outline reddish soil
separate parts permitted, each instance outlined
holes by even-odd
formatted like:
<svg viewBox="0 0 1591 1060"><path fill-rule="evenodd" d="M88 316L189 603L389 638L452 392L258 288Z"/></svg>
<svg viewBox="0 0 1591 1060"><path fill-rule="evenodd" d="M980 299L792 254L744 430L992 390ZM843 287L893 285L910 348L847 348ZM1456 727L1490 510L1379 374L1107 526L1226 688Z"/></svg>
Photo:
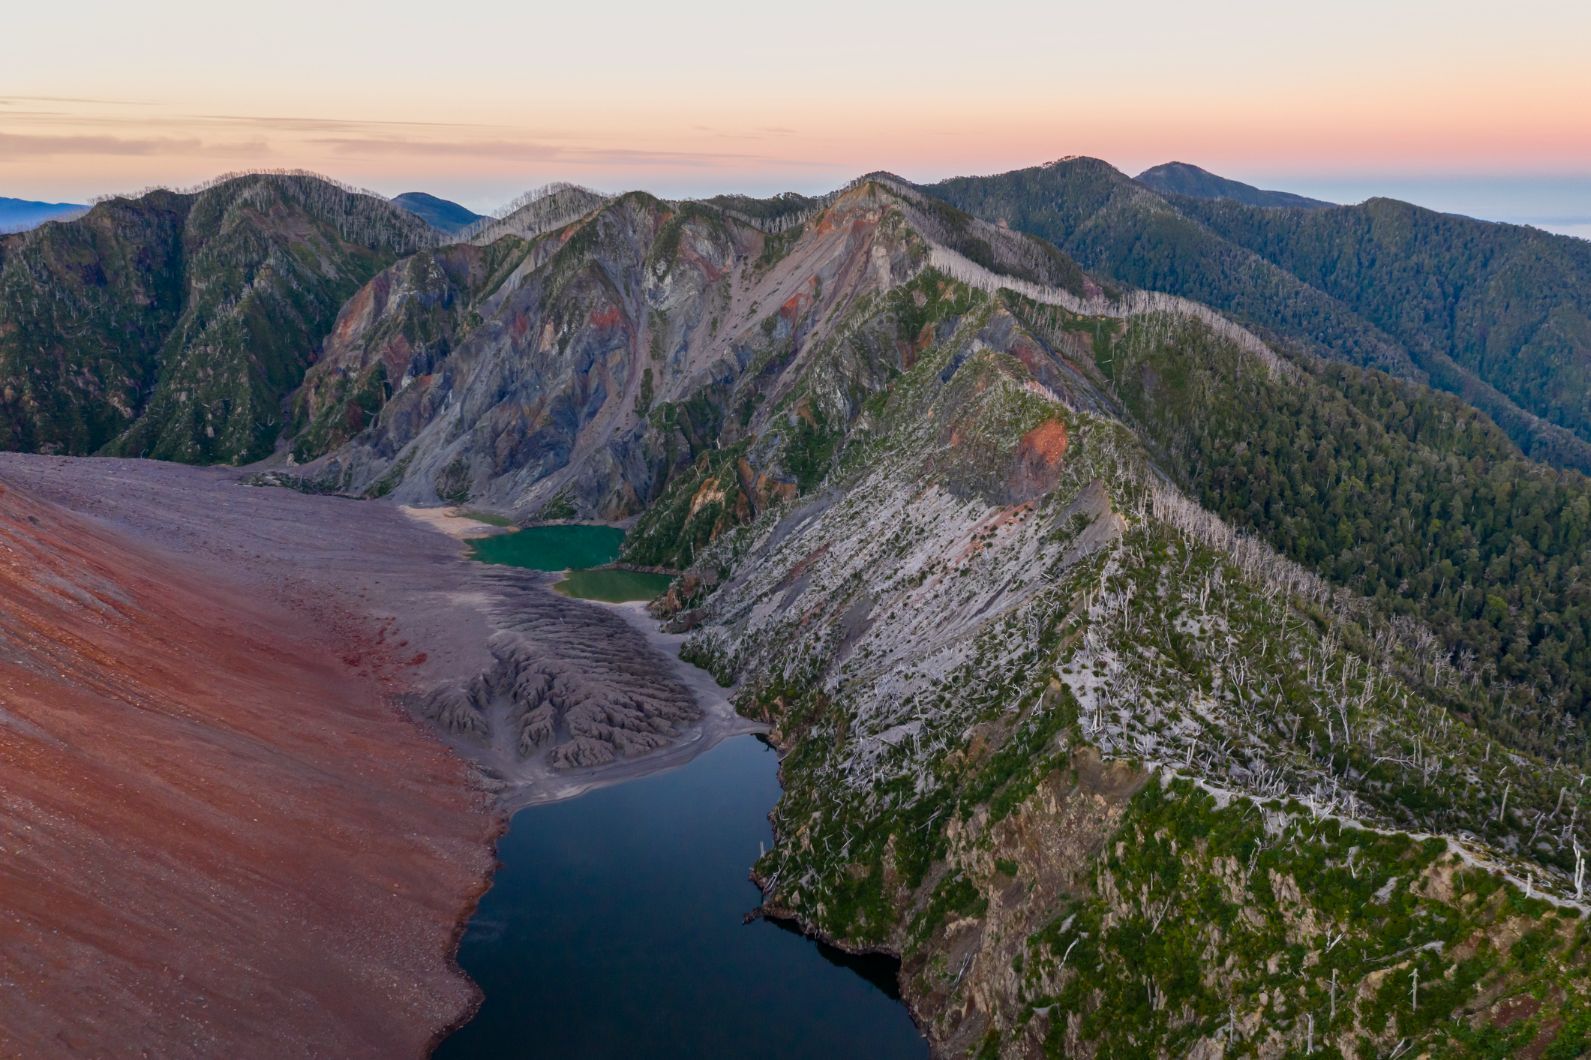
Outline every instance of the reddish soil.
<svg viewBox="0 0 1591 1060"><path fill-rule="evenodd" d="M611 306L603 311L593 308L589 315L589 322L591 327L601 329L609 329L614 328L621 324L624 318L622 310L617 306Z"/></svg>
<svg viewBox="0 0 1591 1060"><path fill-rule="evenodd" d="M1491 1021L1492 1025L1501 1028L1507 1028L1517 1022L1535 1015L1543 1005L1539 999L1526 995L1522 995L1503 1000L1494 1006Z"/></svg>
<svg viewBox="0 0 1591 1060"><path fill-rule="evenodd" d="M812 304L812 297L808 291L803 290L791 295L781 306L778 312L780 317L793 326L801 316L805 314ZM809 279L807 286L811 287L813 281Z"/></svg>
<svg viewBox="0 0 1591 1060"><path fill-rule="evenodd" d="M1052 468L1058 465L1068 446L1068 436L1064 423L1058 419L1050 419L1024 434L1020 440L1021 453L1023 457L1047 468Z"/></svg>
<svg viewBox="0 0 1591 1060"><path fill-rule="evenodd" d="M350 529L310 517L339 502L234 486L220 473L175 468L147 488L104 471L122 462L77 461L94 472L79 482L66 461L6 457L0 473L0 1055L415 1056L471 1008L475 991L451 961L458 926L485 883L497 823L461 761L392 705L413 672L437 664L438 647L380 616L384 567L359 567L376 550ZM393 543L447 551L448 542L387 509L361 505ZM348 548L348 562L286 575L293 539L312 553ZM206 552L191 527L211 521L229 544ZM119 505L142 515L144 532L109 517ZM186 513L175 500L194 482L203 485Z"/></svg>
<svg viewBox="0 0 1591 1060"><path fill-rule="evenodd" d="M1017 451L1016 467L1011 484L1011 500L1018 503L1036 498L1054 488L1058 482L1062 460L1068 446L1068 436L1064 423L1058 419L1050 419L1029 431L1021 437Z"/></svg>

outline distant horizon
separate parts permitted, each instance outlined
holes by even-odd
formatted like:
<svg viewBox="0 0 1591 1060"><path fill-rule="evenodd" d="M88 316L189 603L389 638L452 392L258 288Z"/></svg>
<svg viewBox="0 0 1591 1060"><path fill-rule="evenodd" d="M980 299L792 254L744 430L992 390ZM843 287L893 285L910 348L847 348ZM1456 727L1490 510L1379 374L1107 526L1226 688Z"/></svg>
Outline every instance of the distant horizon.
<svg viewBox="0 0 1591 1060"><path fill-rule="evenodd" d="M1109 159L1101 159L1130 177L1164 162L1183 162L1263 189L1289 192L1343 205L1353 205L1375 197L1392 198L1437 211L1504 223L1529 225L1554 233L1591 239L1591 175L1530 174L1409 173L1313 175L1259 169L1258 174L1211 166L1189 158L1169 158L1145 166L1121 165ZM980 175L1034 167L1082 153L1074 152L1004 169L970 166L950 172L914 176L877 165L831 182L797 177L781 182L776 177L752 186L713 185L705 174L682 186L605 187L594 181L548 176L543 180L530 175L524 185L493 199L473 183L443 180L428 186L404 184L401 178L370 183L307 166L243 166L195 178L98 191L75 197L47 189L20 189L0 186L0 196L49 203L88 203L106 197L134 195L153 187L181 189L202 184L228 173L278 169L307 171L390 198L408 192L424 192L454 202L482 215L491 215L533 188L563 180L615 194L635 190L684 199L726 194L743 194L764 197L786 192L820 196L867 172L888 170L916 183L927 184L957 176Z"/></svg>
<svg viewBox="0 0 1591 1060"><path fill-rule="evenodd" d="M1324 9L1235 0L1217 7L1146 0L1130 12L1028 0L993 0L976 11L934 0L908 5L809 0L798 8L751 8L721 0L666 6L617 1L600 10L487 1L453 12L413 0L286 1L242 17L196 0L133 5L87 0L74 6L26 5L6 17L14 47L0 78L0 194L54 202L199 180L227 170L299 166L388 194L420 189L486 212L538 184L563 180L609 190L643 188L665 196L827 190L873 168L918 181L1008 171L1074 153L1105 159L1129 174L1176 159L1246 182L1339 201L1384 194L1485 219L1571 226L1591 223L1591 75L1582 44L1591 37L1591 5L1528 1L1506 8L1469 2L1346 0Z"/></svg>

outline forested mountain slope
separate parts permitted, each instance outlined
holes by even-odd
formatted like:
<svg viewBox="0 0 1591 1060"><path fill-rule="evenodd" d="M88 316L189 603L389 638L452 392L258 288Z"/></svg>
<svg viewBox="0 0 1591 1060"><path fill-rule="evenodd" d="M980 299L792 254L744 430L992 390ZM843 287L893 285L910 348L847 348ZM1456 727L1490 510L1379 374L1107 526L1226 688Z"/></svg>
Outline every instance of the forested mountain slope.
<svg viewBox="0 0 1591 1060"><path fill-rule="evenodd" d="M932 186L930 192L973 214L1051 240L1091 270L1148 289L1178 293L1232 314L1262 331L1329 357L1385 371L1459 394L1493 418L1529 455L1563 466L1591 471L1591 406L1586 405L1591 364L1591 244L1539 231L1445 215L1388 200L1328 209L1278 209L1156 193L1096 159L1070 158L1045 166L986 177L955 178Z"/></svg>
<svg viewBox="0 0 1591 1060"><path fill-rule="evenodd" d="M1111 340L1105 365L1117 394L1169 471L1210 509L1335 583L1370 598L1382 613L1415 617L1437 633L1467 682L1489 690L1517 737L1556 755L1584 740L1565 731L1560 720L1574 717L1584 733L1591 720L1591 587L1584 583L1591 557L1591 482L1577 472L1559 471L1523 458L1493 423L1455 398L1349 366L1307 360L1287 379L1253 372L1238 357L1190 331L1167 337L1128 328Z"/></svg>
<svg viewBox="0 0 1591 1060"><path fill-rule="evenodd" d="M268 455L281 429L281 402L296 387L341 304L372 274L432 239L424 223L388 203L308 176L260 174L228 179L190 195L157 190L134 199L108 199L80 218L0 240L0 446L27 451L140 455L191 462L244 462Z"/></svg>
<svg viewBox="0 0 1591 1060"><path fill-rule="evenodd" d="M1340 302L1399 340L1439 383L1456 376L1448 362L1501 392L1517 405L1586 440L1591 438L1591 242L1520 226L1484 222L1378 197L1356 206L1325 211L1276 213L1216 202L1181 204L1185 211L1224 238L1254 252Z"/></svg>
<svg viewBox="0 0 1591 1060"><path fill-rule="evenodd" d="M742 709L771 723L786 756L778 844L757 867L771 906L852 947L903 953L906 995L944 1055L1175 1055L1214 1050L1276 1054L1329 1044L1346 1055L1374 1055L1410 1041L1432 1049L1504 1051L1538 1040L1572 1050L1585 1040L1587 939L1581 922L1524 896L1552 871L1572 892L1581 769L1531 755L1421 626L1329 585L1186 499L1157 471L1162 449L1118 395L1118 367L1147 377L1137 344L1192 373L1207 361L1331 406L1340 380L1320 380L1195 306L1169 299L1086 297L994 275L957 254L929 248L928 265L896 290L894 315L846 332L891 326L913 353L858 405L842 397L860 343L821 344L806 363L803 415L833 430L795 498L708 539L694 515L765 461L766 440L751 437L731 460L706 455L640 519L629 547L638 560L684 535L698 558L662 610L693 632L692 656L740 688ZM1434 398L1454 420L1447 431L1490 430L1450 400ZM1504 999L1535 993L1560 999L1553 1015ZM1503 886L1477 864L1512 863L1518 884ZM1428 831L1472 837L1469 848L1409 836ZM1009 236L970 226L965 242ZM1413 976L1431 993L1407 1003Z"/></svg>

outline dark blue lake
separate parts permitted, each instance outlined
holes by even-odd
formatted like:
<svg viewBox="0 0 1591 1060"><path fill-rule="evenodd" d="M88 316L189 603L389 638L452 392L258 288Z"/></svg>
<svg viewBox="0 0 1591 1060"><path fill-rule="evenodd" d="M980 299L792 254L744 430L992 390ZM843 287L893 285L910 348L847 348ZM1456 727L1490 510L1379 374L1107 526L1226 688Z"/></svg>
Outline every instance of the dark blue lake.
<svg viewBox="0 0 1591 1060"><path fill-rule="evenodd" d="M927 1048L894 992L892 963L882 959L853 959L768 921L742 922L760 896L746 876L763 843L773 842L767 814L779 796L776 753L757 739L745 735L727 741L680 769L518 812L499 847L501 867L462 940L459 961L486 993L477 1017L443 1043L436 1055L447 1060L480 1057L785 1057L790 1058L925 1057Z"/></svg>

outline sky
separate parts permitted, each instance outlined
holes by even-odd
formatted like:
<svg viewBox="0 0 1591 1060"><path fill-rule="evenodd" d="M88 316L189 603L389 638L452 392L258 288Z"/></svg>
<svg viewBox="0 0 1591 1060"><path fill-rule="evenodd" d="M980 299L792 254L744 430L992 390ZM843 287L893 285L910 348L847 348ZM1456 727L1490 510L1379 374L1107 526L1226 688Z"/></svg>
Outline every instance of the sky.
<svg viewBox="0 0 1591 1060"><path fill-rule="evenodd" d="M526 0L449 5L409 0L283 0L259 6L183 1L89 3L27 4L8 12L0 78L0 195L68 202L158 184L178 187L241 168L307 168L386 194L425 189L486 212L534 186L565 179L609 191L643 188L665 195L827 190L863 172L884 168L916 180L1008 170L1074 154L1097 155L1129 173L1175 158L1247 181L1345 202L1385 193L1442 209L1591 233L1591 3L1353 0L1303 6L1240 0L1215 5L1159 0L1120 4L1017 0L749 4L727 0L553 5Z"/></svg>

